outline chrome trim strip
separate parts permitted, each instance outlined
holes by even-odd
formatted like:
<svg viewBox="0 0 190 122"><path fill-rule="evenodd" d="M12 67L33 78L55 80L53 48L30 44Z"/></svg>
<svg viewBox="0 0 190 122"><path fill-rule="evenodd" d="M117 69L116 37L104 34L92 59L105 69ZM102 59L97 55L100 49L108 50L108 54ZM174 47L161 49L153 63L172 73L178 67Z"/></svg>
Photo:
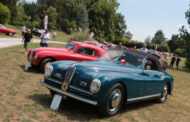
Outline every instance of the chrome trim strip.
<svg viewBox="0 0 190 122"><path fill-rule="evenodd" d="M57 80L50 78L46 78L46 79L56 83L62 85L64 83L62 83Z"/></svg>
<svg viewBox="0 0 190 122"><path fill-rule="evenodd" d="M93 95L93 94L82 89L78 88L74 86L71 86L70 84L69 88L73 89L79 92L81 92L88 95Z"/></svg>
<svg viewBox="0 0 190 122"><path fill-rule="evenodd" d="M156 97L162 96L161 95L161 93L153 95L152 95L140 97L128 99L127 102L135 101L145 99Z"/></svg>
<svg viewBox="0 0 190 122"><path fill-rule="evenodd" d="M74 95L65 91L61 90L58 89L48 84L43 81L41 81L41 84L48 88L57 92L63 95L65 95L78 100L88 103L93 105L97 105L97 101L88 100Z"/></svg>

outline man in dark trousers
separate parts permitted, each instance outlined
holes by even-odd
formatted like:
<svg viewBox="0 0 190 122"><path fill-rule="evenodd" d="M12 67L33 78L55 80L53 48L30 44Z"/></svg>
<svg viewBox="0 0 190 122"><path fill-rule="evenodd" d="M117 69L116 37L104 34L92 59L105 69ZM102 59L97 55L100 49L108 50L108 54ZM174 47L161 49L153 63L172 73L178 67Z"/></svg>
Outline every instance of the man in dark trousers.
<svg viewBox="0 0 190 122"><path fill-rule="evenodd" d="M27 29L27 31L24 35L22 41L23 42L24 42L25 53L27 53L29 45L30 41L31 43L32 35L30 29Z"/></svg>
<svg viewBox="0 0 190 122"><path fill-rule="evenodd" d="M178 68L179 64L181 60L179 56L178 56L176 62L176 66L178 70Z"/></svg>
<svg viewBox="0 0 190 122"><path fill-rule="evenodd" d="M177 57L173 56L170 63L170 68L173 68L173 66L176 60L176 58Z"/></svg>

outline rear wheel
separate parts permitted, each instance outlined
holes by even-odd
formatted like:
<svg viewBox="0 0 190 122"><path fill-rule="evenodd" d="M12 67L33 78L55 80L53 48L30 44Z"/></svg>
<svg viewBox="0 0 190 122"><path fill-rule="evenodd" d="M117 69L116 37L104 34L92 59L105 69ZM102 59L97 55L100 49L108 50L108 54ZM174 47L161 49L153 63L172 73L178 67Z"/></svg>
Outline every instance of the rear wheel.
<svg viewBox="0 0 190 122"><path fill-rule="evenodd" d="M161 104L162 103L166 101L167 100L168 92L168 84L165 84L163 88L161 96L158 100Z"/></svg>
<svg viewBox="0 0 190 122"><path fill-rule="evenodd" d="M124 94L125 92L123 86L119 83L115 84L109 91L108 94L105 98L104 103L102 105L98 106L100 114L104 116L112 116L118 113L122 106L124 99Z"/></svg>
<svg viewBox="0 0 190 122"><path fill-rule="evenodd" d="M40 67L41 72L44 72L45 71L45 67L50 64L54 61L52 58L47 58L45 59L41 62Z"/></svg>

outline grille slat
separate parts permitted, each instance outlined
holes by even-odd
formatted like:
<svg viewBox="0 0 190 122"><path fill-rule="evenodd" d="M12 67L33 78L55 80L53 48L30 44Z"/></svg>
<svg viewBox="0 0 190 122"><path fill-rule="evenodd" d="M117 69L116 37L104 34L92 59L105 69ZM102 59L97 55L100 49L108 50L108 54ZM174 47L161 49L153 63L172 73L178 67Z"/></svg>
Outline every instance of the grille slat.
<svg viewBox="0 0 190 122"><path fill-rule="evenodd" d="M65 75L64 82L68 83L69 85L74 75L76 68L74 66L70 66L67 70Z"/></svg>

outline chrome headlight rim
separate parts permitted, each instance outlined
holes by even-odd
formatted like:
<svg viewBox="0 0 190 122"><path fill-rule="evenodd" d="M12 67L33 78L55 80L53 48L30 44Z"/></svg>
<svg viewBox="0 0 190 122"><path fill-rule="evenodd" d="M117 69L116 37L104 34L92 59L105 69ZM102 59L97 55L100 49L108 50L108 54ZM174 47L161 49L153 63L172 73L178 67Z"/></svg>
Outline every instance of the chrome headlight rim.
<svg viewBox="0 0 190 122"><path fill-rule="evenodd" d="M90 89L91 93L95 94L99 92L101 88L101 83L100 79L96 78L94 79L93 79L90 85Z"/></svg>
<svg viewBox="0 0 190 122"><path fill-rule="evenodd" d="M50 77L52 74L53 70L53 66L50 64L48 64L45 68L45 77Z"/></svg>

